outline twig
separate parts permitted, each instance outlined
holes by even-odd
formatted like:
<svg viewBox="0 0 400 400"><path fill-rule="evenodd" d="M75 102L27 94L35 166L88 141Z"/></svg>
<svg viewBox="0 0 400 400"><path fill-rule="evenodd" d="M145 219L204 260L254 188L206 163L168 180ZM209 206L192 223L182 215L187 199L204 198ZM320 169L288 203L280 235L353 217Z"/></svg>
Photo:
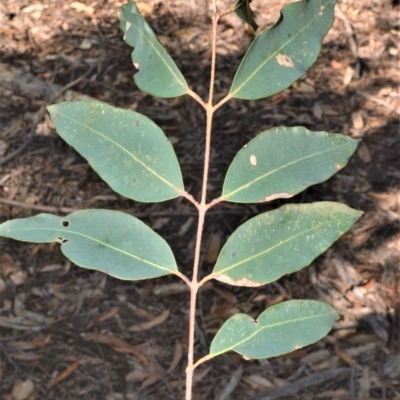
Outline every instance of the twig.
<svg viewBox="0 0 400 400"><path fill-rule="evenodd" d="M92 69L90 69L84 74L76 79L65 86L53 96L50 98L49 102L45 101L45 102L41 107L35 116L34 121L31 127L29 135L26 141L16 150L9 155L0 160L0 165L3 165L18 155L30 144L33 139L37 126L40 122L44 116L46 112L46 108L48 103L52 103L60 96L69 89L77 84L81 81L90 73Z"/></svg>

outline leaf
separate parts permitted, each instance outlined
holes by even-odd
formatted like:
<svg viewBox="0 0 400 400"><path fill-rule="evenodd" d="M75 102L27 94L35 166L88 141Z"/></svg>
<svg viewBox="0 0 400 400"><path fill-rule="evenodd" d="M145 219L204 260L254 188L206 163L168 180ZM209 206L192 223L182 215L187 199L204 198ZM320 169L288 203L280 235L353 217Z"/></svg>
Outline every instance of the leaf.
<svg viewBox="0 0 400 400"><path fill-rule="evenodd" d="M290 300L271 307L264 311L256 320L244 314L237 314L228 319L213 339L210 349L210 359L231 350L251 359L262 359L282 355L316 342L327 334L338 316L338 312L330 306L320 301L304 300Z"/></svg>
<svg viewBox="0 0 400 400"><path fill-rule="evenodd" d="M319 255L331 246L340 236L346 232L363 213L352 209L343 204L331 202L318 202L310 204L291 204L283 206L278 209L261 214L245 222L232 234L221 251L211 277L223 282L236 286L246 286L257 287L275 281L284 275L298 271L307 266Z"/></svg>
<svg viewBox="0 0 400 400"><path fill-rule="evenodd" d="M254 18L254 14L250 6L250 4L252 0L238 0L234 7L236 15L244 22L251 26L251 27L255 32L257 30L258 26L256 23Z"/></svg>
<svg viewBox="0 0 400 400"><path fill-rule="evenodd" d="M277 127L262 132L239 151L228 170L223 186L222 199L227 201L245 203L269 201L278 198L288 198L317 183L325 181L346 165L349 158L355 150L359 141L339 134L329 134L325 132L312 132L303 127Z"/></svg>
<svg viewBox="0 0 400 400"><path fill-rule="evenodd" d="M188 86L183 76L172 59L157 39L156 36L142 15L140 15L134 1L121 7L121 19L120 28L124 33L124 39L130 46L134 47L132 54L132 59L135 66L139 71L134 76L135 83L143 91L158 97L167 98L172 98L186 94Z"/></svg>
<svg viewBox="0 0 400 400"><path fill-rule="evenodd" d="M0 236L22 241L42 243L55 242L61 243L61 249L64 255L77 265L84 268L97 270L123 280L134 280L158 277L173 273L178 269L171 250L166 241L138 219L128 214L116 211L91 209L75 212L64 217L47 214L40 214L33 217L8 221L0 225Z"/></svg>
<svg viewBox="0 0 400 400"><path fill-rule="evenodd" d="M60 136L83 156L100 176L104 180L108 183L113 190L128 198L144 202L157 202L178 197L180 192L184 188L180 168L172 146L163 132L156 124L144 115L128 110L119 109L96 101L83 101L56 104L48 107L53 121Z"/></svg>
<svg viewBox="0 0 400 400"><path fill-rule="evenodd" d="M261 32L255 39L243 59L236 74L229 94L234 98L247 99L255 99L267 97L282 91L306 73L316 60L320 51L322 40L332 25L334 18L334 7L337 0L304 0L287 5L282 9L280 18L274 26Z"/></svg>

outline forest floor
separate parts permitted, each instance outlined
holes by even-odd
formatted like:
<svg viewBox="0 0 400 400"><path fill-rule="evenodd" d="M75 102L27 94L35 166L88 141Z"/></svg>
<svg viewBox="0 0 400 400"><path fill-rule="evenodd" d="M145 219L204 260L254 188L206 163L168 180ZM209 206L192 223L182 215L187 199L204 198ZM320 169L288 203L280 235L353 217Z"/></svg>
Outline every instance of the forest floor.
<svg viewBox="0 0 400 400"><path fill-rule="evenodd" d="M327 35L318 61L298 83L276 95L259 101L232 100L216 113L212 143L209 200L220 195L224 175L233 157L256 134L270 127L303 125L312 130L343 133L363 140L346 168L326 182L309 188L289 202L338 201L366 212L356 225L308 268L260 288L234 288L212 281L199 294L195 350L196 359L208 353L210 341L226 319L239 311L255 317L268 306L292 298L324 300L342 312L329 335L314 345L269 360L247 361L234 352L218 357L196 369L194 400L254 399L400 399L400 225L399 44L400 29L398 0L341 0L333 26ZM1 0L0 9L0 221L47 212L63 215L78 209L103 208L123 211L139 217L168 241L184 274L191 275L196 228L196 210L183 198L155 204L136 203L114 193L90 168L84 159L59 137L43 107L61 89L65 91L56 101L89 97L140 112L155 120L173 144L182 167L186 189L199 198L203 163L205 112L190 98L158 99L139 91L132 80L131 48L123 42L117 14L122 0L55 1ZM186 361L188 308L189 296L174 276L132 283L120 281L103 274L75 267L62 255L59 244L32 244L0 239L0 399L107 400L183 399ZM183 73L191 88L205 98L208 90L210 59L210 0L148 0L137 4ZM206 222L201 275L210 272L220 247L240 223L260 212L275 208L290 201L279 200L251 206L224 202L211 210ZM216 91L217 100L226 95L241 59L254 36L235 15L227 15L218 27ZM272 25L279 18L279 11L288 0L253 0L252 4L261 30ZM231 7L234 1L218 0L221 9Z"/></svg>

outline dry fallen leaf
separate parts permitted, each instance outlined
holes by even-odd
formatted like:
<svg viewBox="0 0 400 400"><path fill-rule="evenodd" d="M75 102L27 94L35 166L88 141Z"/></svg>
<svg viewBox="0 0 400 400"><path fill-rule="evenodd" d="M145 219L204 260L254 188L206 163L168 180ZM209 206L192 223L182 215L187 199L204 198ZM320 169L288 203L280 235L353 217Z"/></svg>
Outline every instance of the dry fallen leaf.
<svg viewBox="0 0 400 400"><path fill-rule="evenodd" d="M152 385L158 381L160 377L160 374L158 370L154 369L151 373L151 375L146 378L142 383L141 385L141 389L143 389L147 387Z"/></svg>
<svg viewBox="0 0 400 400"><path fill-rule="evenodd" d="M215 232L212 236L206 253L205 260L210 263L214 263L217 259L221 248L221 236L219 232Z"/></svg>
<svg viewBox="0 0 400 400"><path fill-rule="evenodd" d="M180 359L181 360L183 353L183 348L180 342L177 341L175 345L175 347L174 356L169 368L168 367L167 373L169 374L173 372L179 363Z"/></svg>
<svg viewBox="0 0 400 400"><path fill-rule="evenodd" d="M357 150L357 153L361 160L365 163L369 163L372 159L370 152L367 146L364 142L361 142Z"/></svg>
<svg viewBox="0 0 400 400"><path fill-rule="evenodd" d="M119 307L114 307L116 308L113 308L108 312L100 317L98 320L99 323L103 322L111 318L119 312Z"/></svg>
<svg viewBox="0 0 400 400"><path fill-rule="evenodd" d="M12 399L15 400L24 400L28 398L32 393L34 390L34 383L29 379L28 379L24 381L17 380L15 383L12 390Z"/></svg>
<svg viewBox="0 0 400 400"><path fill-rule="evenodd" d="M148 322L136 324L131 326L127 328L127 331L135 332L139 332L141 331L150 329L162 323L167 319L170 314L170 310L164 310L160 315L156 317L152 320Z"/></svg>
<svg viewBox="0 0 400 400"><path fill-rule="evenodd" d="M209 373L212 368L212 366L210 366L198 372L196 369L193 380L193 382L199 382L203 380L205 376Z"/></svg>
<svg viewBox="0 0 400 400"><path fill-rule="evenodd" d="M109 335L92 333L90 334L83 334L82 336L84 340L88 340L113 346L113 349L117 352L125 354L131 354L140 360L143 364L148 365L148 361L146 357L142 355L138 349L140 345L136 346L132 346L127 342L117 337Z"/></svg>
<svg viewBox="0 0 400 400"><path fill-rule="evenodd" d="M178 234L180 236L184 236L187 232L191 226L194 220L194 217L189 217L187 220L181 227Z"/></svg>
<svg viewBox="0 0 400 400"><path fill-rule="evenodd" d="M275 387L275 385L269 380L260 375L252 374L245 378L244 380L252 386L253 388L257 389L263 389L267 388L270 389Z"/></svg>
<svg viewBox="0 0 400 400"><path fill-rule="evenodd" d="M19 269L10 254L7 253L2 251L1 253L0 251L0 274L5 277L7 277L11 274L16 272L20 270Z"/></svg>
<svg viewBox="0 0 400 400"><path fill-rule="evenodd" d="M71 364L62 372L54 379L48 384L48 389L52 388L53 387L73 373L79 366L79 361L77 360Z"/></svg>

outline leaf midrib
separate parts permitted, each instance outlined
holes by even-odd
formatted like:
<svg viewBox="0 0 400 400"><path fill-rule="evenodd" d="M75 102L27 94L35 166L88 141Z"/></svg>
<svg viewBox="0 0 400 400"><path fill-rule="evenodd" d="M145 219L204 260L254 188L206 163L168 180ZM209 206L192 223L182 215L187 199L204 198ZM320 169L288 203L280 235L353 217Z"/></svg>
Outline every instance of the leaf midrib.
<svg viewBox="0 0 400 400"><path fill-rule="evenodd" d="M281 241L273 246L265 250L240 261L233 265L229 266L222 270L218 271L215 272L216 276L217 277L226 273L226 272L231 270L258 257L260 257L281 246L288 243L298 237L308 233L309 232L316 230L324 226L323 223L322 225L318 225L310 229L301 232L291 237ZM338 219L334 221L338 221L341 219Z"/></svg>

